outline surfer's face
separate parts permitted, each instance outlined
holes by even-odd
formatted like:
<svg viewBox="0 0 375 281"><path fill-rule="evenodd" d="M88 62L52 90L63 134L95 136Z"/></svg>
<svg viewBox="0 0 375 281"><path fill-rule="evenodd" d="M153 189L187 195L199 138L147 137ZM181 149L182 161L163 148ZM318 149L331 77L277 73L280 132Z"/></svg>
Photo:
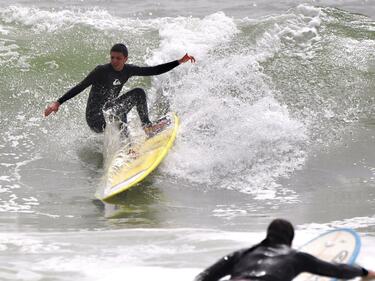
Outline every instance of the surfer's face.
<svg viewBox="0 0 375 281"><path fill-rule="evenodd" d="M111 63L112 67L117 71L121 71L123 69L124 65L126 62L128 58L127 56L124 56L124 54L120 52L112 52L110 53Z"/></svg>

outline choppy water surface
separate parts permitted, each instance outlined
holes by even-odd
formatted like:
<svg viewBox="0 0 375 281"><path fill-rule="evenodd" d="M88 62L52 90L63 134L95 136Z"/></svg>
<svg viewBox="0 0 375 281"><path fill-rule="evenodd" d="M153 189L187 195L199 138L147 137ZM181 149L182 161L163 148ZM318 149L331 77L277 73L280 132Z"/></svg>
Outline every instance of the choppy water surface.
<svg viewBox="0 0 375 281"><path fill-rule="evenodd" d="M0 135L0 280L110 280L123 280L124 276L139 279L190 280L203 268L227 252L256 243L262 238L267 224L276 217L289 218L297 227L296 247L326 229L342 226L355 228L363 237L363 250L358 262L365 266L374 265L375 137L374 106L375 40L374 4L369 1L313 1L303 4L298 1L259 2L179 2L137 3L114 1L104 4L98 1L37 2L19 1L12 5L0 0L0 119L2 131ZM164 75L150 78L132 78L123 90L140 86L147 90L152 118L156 118L168 110L177 111L182 122L174 148L156 172L138 187L130 191L122 206L105 206L93 198L105 171L104 147L108 140L89 131L84 119L87 91L64 104L56 115L46 119L42 115L43 108L73 86L98 64L107 63L109 46L120 41L128 44L131 64L153 65L179 58L187 51L198 59L195 65L185 64ZM139 121L133 111L130 117L133 131L139 130Z"/></svg>

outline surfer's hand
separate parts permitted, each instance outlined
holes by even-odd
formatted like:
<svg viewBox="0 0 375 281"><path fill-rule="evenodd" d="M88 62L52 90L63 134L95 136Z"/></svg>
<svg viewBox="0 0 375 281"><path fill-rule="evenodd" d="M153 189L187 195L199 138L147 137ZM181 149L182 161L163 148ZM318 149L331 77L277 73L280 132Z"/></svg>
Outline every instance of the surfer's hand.
<svg viewBox="0 0 375 281"><path fill-rule="evenodd" d="M60 104L60 103L56 101L56 102L51 103L45 110L44 113L45 117L46 117L52 113L53 112L57 112L59 108Z"/></svg>
<svg viewBox="0 0 375 281"><path fill-rule="evenodd" d="M368 273L369 274L361 279L363 280L375 280L375 273L374 271L370 271L369 269Z"/></svg>
<svg viewBox="0 0 375 281"><path fill-rule="evenodd" d="M187 52L180 60L178 60L180 64L184 63L190 60L192 62L190 63L195 63L196 61L194 57L190 55L189 56Z"/></svg>

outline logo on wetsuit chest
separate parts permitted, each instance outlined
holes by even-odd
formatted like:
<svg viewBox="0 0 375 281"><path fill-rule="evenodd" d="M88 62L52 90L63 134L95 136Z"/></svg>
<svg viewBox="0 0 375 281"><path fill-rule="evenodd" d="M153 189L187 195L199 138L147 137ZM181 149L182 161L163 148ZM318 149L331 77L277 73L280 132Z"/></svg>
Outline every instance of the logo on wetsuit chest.
<svg viewBox="0 0 375 281"><path fill-rule="evenodd" d="M115 86L121 85L121 81L119 79L115 79L113 83L114 87Z"/></svg>

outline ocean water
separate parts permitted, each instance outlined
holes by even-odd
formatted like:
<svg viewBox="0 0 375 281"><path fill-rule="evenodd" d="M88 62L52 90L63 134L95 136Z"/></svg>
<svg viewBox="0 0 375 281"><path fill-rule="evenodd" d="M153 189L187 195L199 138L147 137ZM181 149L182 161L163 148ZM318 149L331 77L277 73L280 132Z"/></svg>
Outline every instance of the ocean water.
<svg viewBox="0 0 375 281"><path fill-rule="evenodd" d="M145 1L2 1L0 5L0 247L0 280L177 280L192 280L196 274L226 253L259 242L264 236L266 227L273 218L290 219L296 226L296 247L323 232L334 227L352 227L362 236L362 250L357 262L371 268L375 263L375 118L374 96L375 52L375 1L365 1L257 1ZM118 41L128 44L130 63L142 65L153 65L181 58L187 51L196 57L197 64L185 64L161 76L132 78L124 88L143 87L147 92L152 120L170 110L176 111L181 118L181 127L175 145L160 167L140 185L129 192L122 206L104 205L93 197L105 173L107 137L91 132L85 122L87 90L63 105L57 114L43 118L43 109L77 83L97 65L107 63L109 48ZM140 126L136 112L130 112L131 131L138 132Z"/></svg>

